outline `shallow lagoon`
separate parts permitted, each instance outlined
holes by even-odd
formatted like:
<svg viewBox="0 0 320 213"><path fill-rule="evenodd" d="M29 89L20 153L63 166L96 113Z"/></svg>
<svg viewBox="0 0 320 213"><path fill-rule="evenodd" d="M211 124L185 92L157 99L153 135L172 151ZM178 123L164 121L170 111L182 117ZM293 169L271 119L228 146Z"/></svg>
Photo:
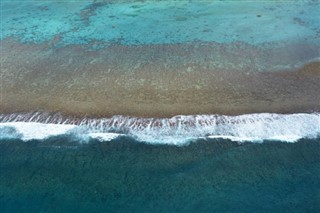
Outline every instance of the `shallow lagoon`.
<svg viewBox="0 0 320 213"><path fill-rule="evenodd" d="M48 1L2 1L3 38L10 36L17 37L22 41L39 43L38 42L51 41L54 37L60 41L58 45L85 44L94 41L127 44L167 44L200 41L208 42L213 41L221 43L240 41L252 44L258 44L272 42L283 42L303 40L307 38L315 42L319 34L319 24L318 20L320 7L317 1L220 1L183 1L78 1L74 2Z"/></svg>

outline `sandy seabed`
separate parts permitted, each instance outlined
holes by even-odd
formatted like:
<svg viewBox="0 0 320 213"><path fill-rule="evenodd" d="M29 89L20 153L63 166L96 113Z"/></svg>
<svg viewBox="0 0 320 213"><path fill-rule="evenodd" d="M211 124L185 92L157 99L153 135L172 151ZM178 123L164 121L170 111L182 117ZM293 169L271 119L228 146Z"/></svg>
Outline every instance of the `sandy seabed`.
<svg viewBox="0 0 320 213"><path fill-rule="evenodd" d="M309 52L314 55L316 50L309 47L296 45L292 48L303 50L302 54L298 51L288 54L283 54L289 48L285 45L275 48L261 48L243 43L220 44L216 43L196 43L165 45L114 45L98 50L89 50L77 45L60 48L54 48L52 43L32 44L22 44L10 38L0 41L3 49L2 62L1 95L0 112L7 113L37 111L58 112L75 116L109 117L115 115L126 115L142 117L168 117L180 114L237 114L267 112L284 113L320 111L320 64L317 60L304 65L280 66L281 58L274 57L276 51L283 60L301 59Z"/></svg>

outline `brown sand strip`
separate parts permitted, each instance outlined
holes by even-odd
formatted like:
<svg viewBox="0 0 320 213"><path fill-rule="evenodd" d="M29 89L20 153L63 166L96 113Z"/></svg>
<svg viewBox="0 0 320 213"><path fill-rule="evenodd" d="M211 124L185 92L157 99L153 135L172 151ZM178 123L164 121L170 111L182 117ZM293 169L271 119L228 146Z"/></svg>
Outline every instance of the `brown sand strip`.
<svg viewBox="0 0 320 213"><path fill-rule="evenodd" d="M180 45L115 46L98 51L88 51L76 46L67 47L54 50L49 44L37 45L24 45L12 40L2 40L1 90L0 113L7 113L37 111L56 112L81 117L85 115L95 117L109 117L113 115L126 115L142 117L169 117L180 114L236 114L266 112L286 113L320 111L320 62L310 63L298 69L273 72L259 72L262 68L258 66L266 53L257 49L249 47L239 47L241 51L246 50L243 55L231 54L231 50L216 44L212 46L208 45L201 46L192 44ZM220 54L214 54L218 49ZM221 55L221 62L217 57ZM239 67L235 66L239 61Z"/></svg>

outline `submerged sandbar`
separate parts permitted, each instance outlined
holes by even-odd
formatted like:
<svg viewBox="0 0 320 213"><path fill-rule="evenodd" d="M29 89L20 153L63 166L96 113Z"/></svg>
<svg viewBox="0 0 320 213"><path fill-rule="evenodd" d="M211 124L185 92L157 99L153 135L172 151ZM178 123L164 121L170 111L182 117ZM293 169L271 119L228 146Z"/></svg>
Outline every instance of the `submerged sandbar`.
<svg viewBox="0 0 320 213"><path fill-rule="evenodd" d="M1 41L3 49L2 62L1 96L0 109L1 113L7 113L37 111L58 112L81 117L85 115L95 117L109 117L115 115L126 115L142 117L169 117L180 114L236 114L265 112L286 113L320 111L320 63L316 61L297 67L273 66L278 68L273 70L269 62L263 67L259 61L270 56L270 51L274 54L275 49L262 50L253 46L239 43L224 45L213 43L200 44L196 43L168 45L113 45L98 51L89 51L79 46L72 46L54 49L49 44L22 44L11 39ZM273 64L281 59L273 55ZM278 47L277 52L285 51ZM290 57L301 57L296 54Z"/></svg>

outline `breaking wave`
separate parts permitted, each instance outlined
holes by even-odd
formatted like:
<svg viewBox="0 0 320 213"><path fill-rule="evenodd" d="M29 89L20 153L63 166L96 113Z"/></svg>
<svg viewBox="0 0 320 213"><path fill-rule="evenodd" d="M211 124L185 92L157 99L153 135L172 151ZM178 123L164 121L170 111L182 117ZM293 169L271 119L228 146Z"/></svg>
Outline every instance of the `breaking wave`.
<svg viewBox="0 0 320 213"><path fill-rule="evenodd" d="M249 141L254 142L262 142L265 140L273 140L289 142L295 142L303 138L316 138L320 136L320 113L275 114L271 113L248 114L235 116L217 115L191 115L185 116L181 115L170 118L142 118L123 116L114 116L110 118L98 118L100 119L86 118L81 119L70 117L65 117L58 113L57 114L38 112L31 113L0 114L0 139L11 138L17 138L26 141L37 139L40 140L54 136L69 135L76 137L81 141L88 141L88 139L93 138L103 141L109 141L121 136L128 136L140 141L155 144L162 144L183 145L200 138L221 138L241 142Z"/></svg>

